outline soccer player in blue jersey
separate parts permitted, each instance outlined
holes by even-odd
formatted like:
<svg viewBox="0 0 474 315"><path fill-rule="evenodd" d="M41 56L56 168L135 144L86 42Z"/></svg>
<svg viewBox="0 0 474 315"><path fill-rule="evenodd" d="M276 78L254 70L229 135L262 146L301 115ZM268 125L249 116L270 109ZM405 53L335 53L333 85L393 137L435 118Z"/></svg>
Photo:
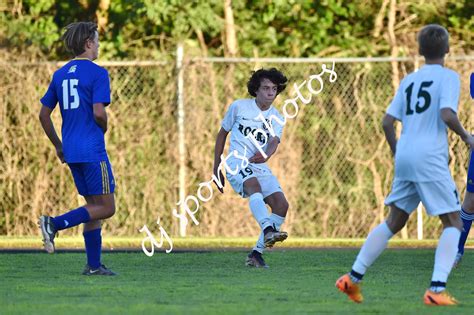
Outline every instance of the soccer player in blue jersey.
<svg viewBox="0 0 474 315"><path fill-rule="evenodd" d="M458 246L458 251L455 262L455 266L458 266L464 254L464 249L466 241L474 219L474 151L471 150L470 160L468 169L467 180L467 184L465 196L462 207L461 212L461 218L463 222L463 231L462 231ZM472 99L474 99L474 73L471 73L470 80L470 94Z"/></svg>
<svg viewBox="0 0 474 315"><path fill-rule="evenodd" d="M40 111L39 118L44 131L54 146L59 160L69 166L78 192L87 200L85 205L56 217L42 215L39 222L45 249L49 254L55 251L54 240L56 233L61 230L84 224L84 236L87 259L87 265L82 275L116 275L101 263L101 220L111 217L115 212L115 204L114 195L115 181L105 147L104 135L107 130L108 122L105 107L110 104L110 84L107 70L99 66L93 62L98 56L99 43L97 25L91 22L77 22L67 26L62 37L67 49L74 53L75 58L55 72L46 94L41 99L42 106ZM62 118L62 142L58 137L50 116L58 103Z"/></svg>

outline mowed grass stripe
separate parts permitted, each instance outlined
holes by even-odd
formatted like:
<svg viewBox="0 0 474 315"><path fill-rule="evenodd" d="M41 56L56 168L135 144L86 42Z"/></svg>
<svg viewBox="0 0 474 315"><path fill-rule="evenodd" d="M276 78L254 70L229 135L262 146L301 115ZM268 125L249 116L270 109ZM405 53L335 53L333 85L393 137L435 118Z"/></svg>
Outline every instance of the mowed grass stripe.
<svg viewBox="0 0 474 315"><path fill-rule="evenodd" d="M360 306L352 303L334 287L335 280L343 273L348 272L357 253L355 249L339 250L319 250L272 251L264 254L270 269L251 269L244 266L246 251L169 254L159 253L150 258L140 253L104 253L102 262L118 273L118 277L87 277L80 275L85 262L85 255L80 253L42 254L0 254L0 276L3 284L0 288L1 313L12 314L185 314L415 314L472 314L474 303L472 288L474 277L470 267L474 264L474 251L467 251L462 265L452 273L448 286L449 291L463 303L455 308L426 307L422 301L423 294L430 282L434 256L434 249L390 249L383 253L365 276L363 289L365 301Z"/></svg>
<svg viewBox="0 0 474 315"><path fill-rule="evenodd" d="M188 237L184 238L172 238L173 242L173 249L214 249L237 248L252 248L255 244L257 238L207 238ZM307 238L294 238L290 237L284 242L275 246L277 248L294 248L359 247L363 244L364 239L329 239ZM41 237L12 237L0 236L0 249L42 249L42 244ZM103 241L103 249L141 249L142 245L143 237L112 237L104 236ZM406 240L394 238L390 242L388 247L397 248L431 248L436 247L438 240ZM56 249L80 249L84 247L84 240L81 236L73 237L59 237L55 239ZM474 247L474 241L468 241L467 247ZM169 248L168 244L164 241L163 248ZM150 243L146 241L146 245L149 247Z"/></svg>

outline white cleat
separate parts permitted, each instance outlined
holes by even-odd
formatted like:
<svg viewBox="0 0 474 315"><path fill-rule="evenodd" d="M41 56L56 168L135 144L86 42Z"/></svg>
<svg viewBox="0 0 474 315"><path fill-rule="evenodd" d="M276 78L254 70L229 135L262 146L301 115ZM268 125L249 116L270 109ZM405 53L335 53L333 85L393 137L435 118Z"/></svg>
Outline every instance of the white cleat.
<svg viewBox="0 0 474 315"><path fill-rule="evenodd" d="M41 216L39 220L39 224L43 238L43 242L45 250L49 253L54 253L55 249L54 240L56 232L57 232L51 219L51 217L47 216Z"/></svg>

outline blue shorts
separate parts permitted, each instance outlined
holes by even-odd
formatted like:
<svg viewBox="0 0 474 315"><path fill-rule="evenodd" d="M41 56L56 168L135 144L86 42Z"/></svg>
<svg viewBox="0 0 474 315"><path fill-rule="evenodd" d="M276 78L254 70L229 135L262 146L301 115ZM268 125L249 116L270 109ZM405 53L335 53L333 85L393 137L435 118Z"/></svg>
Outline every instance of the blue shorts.
<svg viewBox="0 0 474 315"><path fill-rule="evenodd" d="M107 159L106 161L97 162L67 163L70 169L74 179L75 184L80 195L85 196L110 194L115 192L115 181L110 163Z"/></svg>
<svg viewBox="0 0 474 315"><path fill-rule="evenodd" d="M474 193L474 151L471 151L470 161L469 163L467 179L467 191L471 193Z"/></svg>

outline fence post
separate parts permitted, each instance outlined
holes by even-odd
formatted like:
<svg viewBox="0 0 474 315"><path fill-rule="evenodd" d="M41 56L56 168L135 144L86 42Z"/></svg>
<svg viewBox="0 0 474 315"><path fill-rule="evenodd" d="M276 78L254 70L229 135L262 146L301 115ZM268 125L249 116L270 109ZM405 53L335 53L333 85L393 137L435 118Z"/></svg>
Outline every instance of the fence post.
<svg viewBox="0 0 474 315"><path fill-rule="evenodd" d="M177 78L177 95L178 117L178 143L179 165L179 200L182 201L185 199L185 183L186 176L185 151L185 139L184 120L185 116L183 96L183 90L184 86L183 79L183 59L184 51L182 43L178 43L177 48L176 58ZM179 220L179 236L183 237L186 236L186 224L183 220ZM182 202L179 211L181 215L185 215L184 210L183 204Z"/></svg>
<svg viewBox="0 0 474 315"><path fill-rule="evenodd" d="M417 210L417 238L418 240L422 240L423 238L423 215L422 204L421 201L418 205Z"/></svg>
<svg viewBox="0 0 474 315"><path fill-rule="evenodd" d="M417 238L418 240L422 240L423 238L423 210L421 202L420 202L417 208ZM418 71L419 67L419 63L420 61L418 56L416 55L414 59L414 71Z"/></svg>

